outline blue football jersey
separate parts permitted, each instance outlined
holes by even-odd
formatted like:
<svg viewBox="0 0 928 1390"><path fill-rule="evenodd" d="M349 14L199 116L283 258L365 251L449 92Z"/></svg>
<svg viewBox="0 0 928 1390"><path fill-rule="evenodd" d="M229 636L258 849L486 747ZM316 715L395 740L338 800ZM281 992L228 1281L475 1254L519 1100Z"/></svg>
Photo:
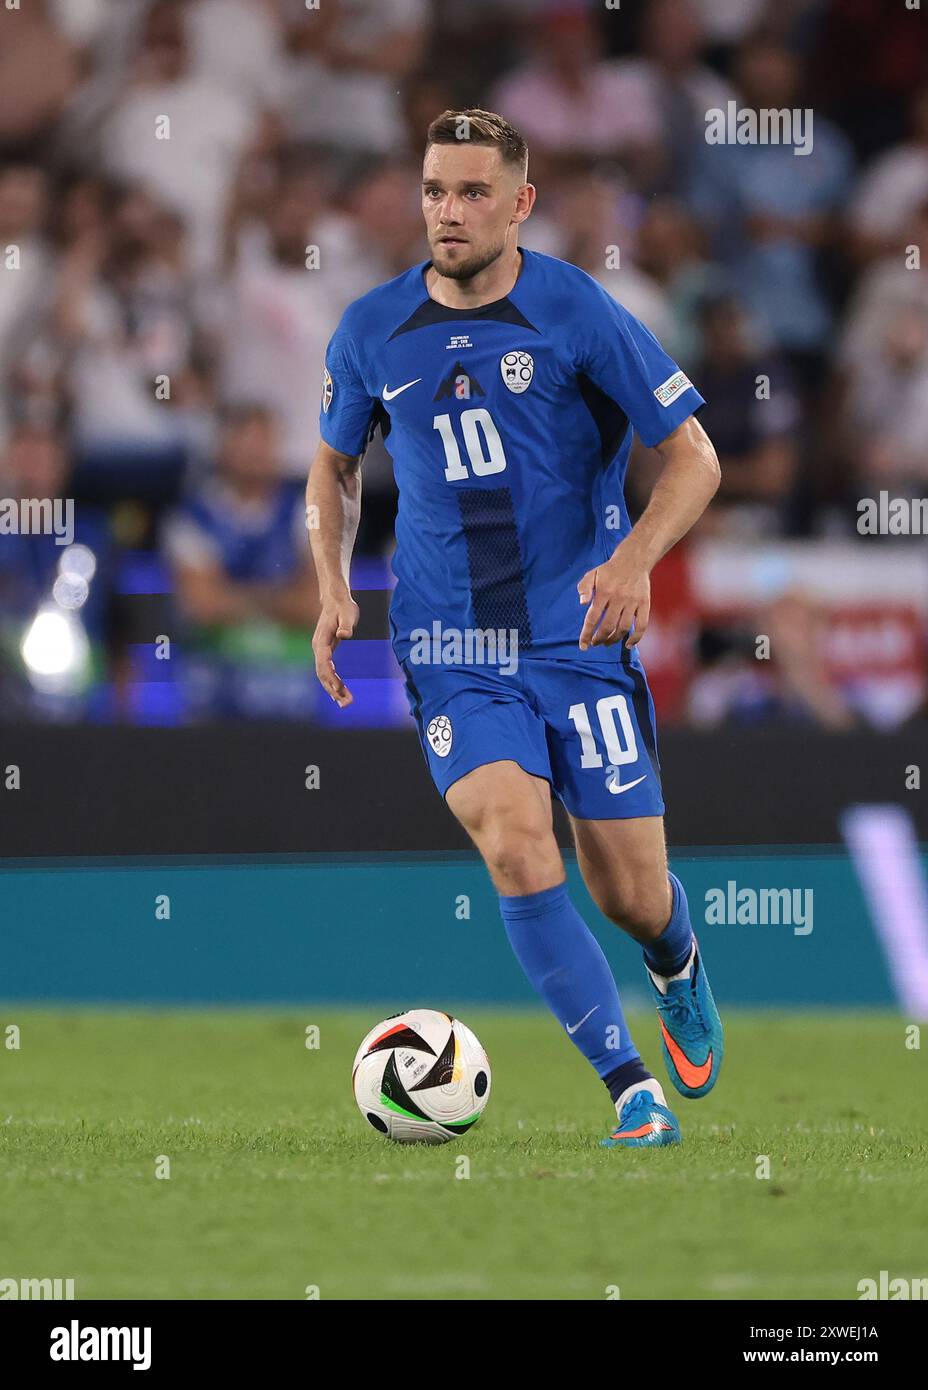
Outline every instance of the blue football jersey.
<svg viewBox="0 0 928 1390"><path fill-rule="evenodd" d="M394 466L399 495L393 568L397 581L390 612L394 651L402 662L419 633L492 631L514 635L520 654L576 658L585 611L575 587L584 573L608 559L630 527L622 489L634 431L648 447L659 443L705 402L647 328L583 271L556 258L522 249L522 270L509 296L478 308L450 309L429 298L423 276L431 262L421 263L349 305L327 349L319 428L326 444L349 456L361 455L379 423ZM584 656L615 660L608 647L593 647Z"/></svg>

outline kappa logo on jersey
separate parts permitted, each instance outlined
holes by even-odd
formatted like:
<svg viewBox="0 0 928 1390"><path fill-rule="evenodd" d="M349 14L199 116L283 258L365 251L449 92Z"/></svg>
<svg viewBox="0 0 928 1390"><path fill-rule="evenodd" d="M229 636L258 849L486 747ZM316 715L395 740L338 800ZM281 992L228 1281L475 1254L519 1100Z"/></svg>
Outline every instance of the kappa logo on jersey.
<svg viewBox="0 0 928 1390"><path fill-rule="evenodd" d="M328 411L333 399L334 391L334 384L330 373L326 367L323 374L322 407L324 413Z"/></svg>
<svg viewBox="0 0 928 1390"><path fill-rule="evenodd" d="M527 390L531 384L534 372L534 361L531 355L525 352L514 351L504 354L500 362L500 369L503 381L509 390L516 394L520 394Z"/></svg>
<svg viewBox="0 0 928 1390"><path fill-rule="evenodd" d="M691 387L691 383L686 375L682 371L678 371L653 391L654 396L663 407L669 407L687 388Z"/></svg>
<svg viewBox="0 0 928 1390"><path fill-rule="evenodd" d="M484 396L485 392L473 374L467 373L462 364L458 361L454 365L450 372L442 381L433 399L437 401L447 398L468 400L475 396Z"/></svg>
<svg viewBox="0 0 928 1390"><path fill-rule="evenodd" d="M426 734L431 747L438 757L448 757L452 747L453 733L450 719L443 714L432 719L427 727Z"/></svg>

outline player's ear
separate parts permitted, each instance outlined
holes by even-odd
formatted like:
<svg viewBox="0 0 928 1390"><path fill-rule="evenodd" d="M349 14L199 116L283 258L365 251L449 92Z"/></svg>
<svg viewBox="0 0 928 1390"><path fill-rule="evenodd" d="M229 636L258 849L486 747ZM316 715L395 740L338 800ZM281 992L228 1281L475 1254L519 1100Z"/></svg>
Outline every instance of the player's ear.
<svg viewBox="0 0 928 1390"><path fill-rule="evenodd" d="M536 197L536 191L535 186L529 183L525 183L517 190L513 221L520 223L527 219L533 208Z"/></svg>

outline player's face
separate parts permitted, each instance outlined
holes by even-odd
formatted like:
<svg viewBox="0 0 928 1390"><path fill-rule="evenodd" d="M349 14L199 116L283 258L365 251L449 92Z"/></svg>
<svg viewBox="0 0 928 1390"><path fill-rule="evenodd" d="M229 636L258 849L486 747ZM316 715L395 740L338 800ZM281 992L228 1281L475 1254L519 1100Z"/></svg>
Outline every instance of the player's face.
<svg viewBox="0 0 928 1390"><path fill-rule="evenodd" d="M439 274L458 280L470 279L497 259L506 247L510 227L524 219L525 186L518 167L505 163L496 147L462 144L458 145L431 145L426 152L423 170L423 210L433 265Z"/></svg>

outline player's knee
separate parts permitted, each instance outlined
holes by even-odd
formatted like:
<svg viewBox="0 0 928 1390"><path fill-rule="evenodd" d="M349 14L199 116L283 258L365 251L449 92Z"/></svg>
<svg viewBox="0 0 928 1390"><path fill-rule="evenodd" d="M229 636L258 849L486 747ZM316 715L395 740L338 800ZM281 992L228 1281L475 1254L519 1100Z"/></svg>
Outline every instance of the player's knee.
<svg viewBox="0 0 928 1390"><path fill-rule="evenodd" d="M517 895L529 894L550 886L552 873L557 872L559 853L553 834L541 835L534 829L515 829L508 827L489 835L484 846L484 858L493 879L501 892Z"/></svg>

